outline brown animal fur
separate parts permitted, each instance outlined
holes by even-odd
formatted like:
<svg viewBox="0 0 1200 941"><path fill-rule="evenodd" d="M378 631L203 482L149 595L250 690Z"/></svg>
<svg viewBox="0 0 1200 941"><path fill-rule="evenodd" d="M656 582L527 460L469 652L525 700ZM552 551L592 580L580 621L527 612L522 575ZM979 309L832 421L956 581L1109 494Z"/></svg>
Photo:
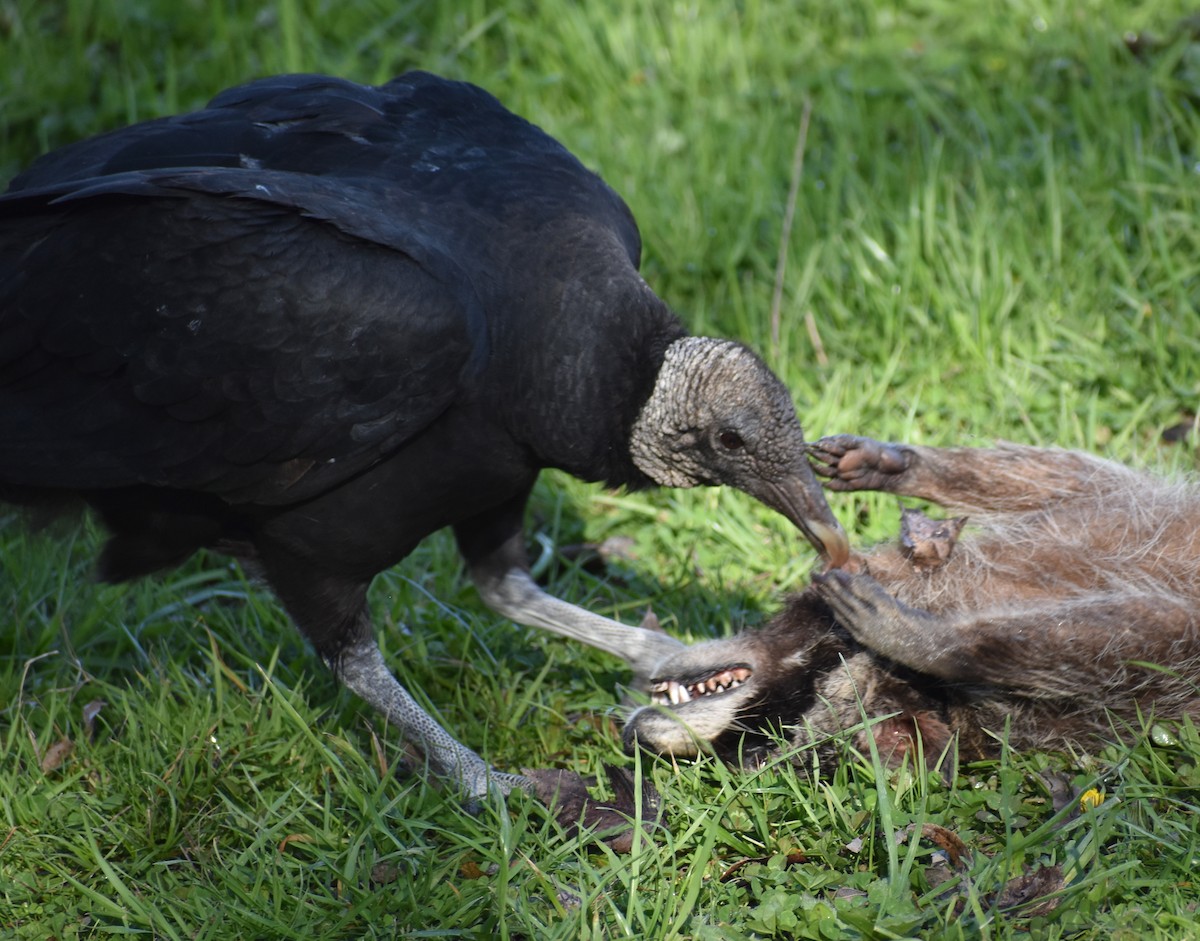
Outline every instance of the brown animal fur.
<svg viewBox="0 0 1200 941"><path fill-rule="evenodd" d="M821 440L812 448L815 464L833 490L879 490L927 500L968 514L974 533L960 542L945 562L931 571L898 546L884 546L854 559L848 569L819 576L763 629L689 648L664 660L653 673L660 700L685 688L689 702L640 708L626 724L626 741L661 753L694 754L705 739L726 759L754 760L772 747L766 729L783 729L797 745L818 743L867 719L878 750L895 764L920 741L929 761L955 741L966 757L996 754L1003 735L1015 749L1091 748L1122 737L1150 716L1200 718L1200 490L1194 482L1167 482L1083 453L1009 445L994 449L944 449L886 444L846 435ZM854 742L864 752L871 743L861 731Z"/></svg>

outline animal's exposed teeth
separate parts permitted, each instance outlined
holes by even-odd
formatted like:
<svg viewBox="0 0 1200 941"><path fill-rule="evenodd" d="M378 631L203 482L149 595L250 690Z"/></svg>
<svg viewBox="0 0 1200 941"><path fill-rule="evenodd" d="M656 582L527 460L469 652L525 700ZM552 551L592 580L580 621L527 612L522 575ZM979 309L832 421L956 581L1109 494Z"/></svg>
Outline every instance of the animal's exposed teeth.
<svg viewBox="0 0 1200 941"><path fill-rule="evenodd" d="M751 677L752 671L742 666L717 673L706 679L693 684L684 684L674 680L665 680L654 683L650 690L652 700L659 704L680 705L705 696L723 693L741 686Z"/></svg>

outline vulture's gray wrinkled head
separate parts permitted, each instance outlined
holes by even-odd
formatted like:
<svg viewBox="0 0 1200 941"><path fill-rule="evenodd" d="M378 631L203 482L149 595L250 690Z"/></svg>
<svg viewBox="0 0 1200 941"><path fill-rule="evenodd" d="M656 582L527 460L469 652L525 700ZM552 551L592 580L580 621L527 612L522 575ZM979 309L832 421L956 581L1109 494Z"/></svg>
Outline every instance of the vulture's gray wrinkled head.
<svg viewBox="0 0 1200 941"><path fill-rule="evenodd" d="M794 522L831 566L841 566L849 557L847 536L827 505L821 488L807 460L804 437L788 391L756 354L737 342L704 337L685 337L669 346L652 393L631 429L630 452L635 465L652 480L663 486L729 485L748 493Z"/></svg>

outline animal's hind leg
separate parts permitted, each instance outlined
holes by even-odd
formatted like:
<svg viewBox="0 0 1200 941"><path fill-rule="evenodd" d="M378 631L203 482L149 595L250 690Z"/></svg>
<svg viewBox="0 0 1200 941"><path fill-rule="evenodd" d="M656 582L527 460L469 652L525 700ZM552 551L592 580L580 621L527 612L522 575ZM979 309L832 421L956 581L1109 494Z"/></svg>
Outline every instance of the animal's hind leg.
<svg viewBox="0 0 1200 941"><path fill-rule="evenodd" d="M1010 445L994 448L962 448L946 449L882 442L851 435L837 435L823 438L808 447L815 471L828 479L826 486L835 491L876 490L929 500L940 505L970 509L1012 511L1044 508L1047 502L1082 493L1096 494L1107 489L1127 488L1134 472L1118 464L1075 451Z"/></svg>

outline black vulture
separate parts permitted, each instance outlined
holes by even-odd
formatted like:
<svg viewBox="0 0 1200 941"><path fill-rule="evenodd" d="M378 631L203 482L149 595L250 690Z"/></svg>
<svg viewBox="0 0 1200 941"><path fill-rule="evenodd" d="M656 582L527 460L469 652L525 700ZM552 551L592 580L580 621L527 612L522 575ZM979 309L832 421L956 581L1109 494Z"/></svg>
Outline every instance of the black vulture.
<svg viewBox="0 0 1200 941"><path fill-rule="evenodd" d="M126 127L48 153L12 181L0 203L0 498L23 504L82 497L111 533L97 565L102 578L120 581L175 565L202 547L226 552L253 565L339 680L378 709L425 755L431 769L475 795L526 783L492 770L424 712L386 667L374 639L364 600L373 576L404 558L429 533L450 526L484 602L504 616L569 636L644 666L679 646L663 634L620 624L546 595L529 576L522 531L525 504L540 468L552 467L615 487L733 485L786 515L833 566L848 558L847 542L807 463L802 433L786 389L753 352L733 341L692 337L638 274L641 236L625 203L560 144L476 86L413 71L377 88L319 75L276 76L224 91L201 110Z"/></svg>

